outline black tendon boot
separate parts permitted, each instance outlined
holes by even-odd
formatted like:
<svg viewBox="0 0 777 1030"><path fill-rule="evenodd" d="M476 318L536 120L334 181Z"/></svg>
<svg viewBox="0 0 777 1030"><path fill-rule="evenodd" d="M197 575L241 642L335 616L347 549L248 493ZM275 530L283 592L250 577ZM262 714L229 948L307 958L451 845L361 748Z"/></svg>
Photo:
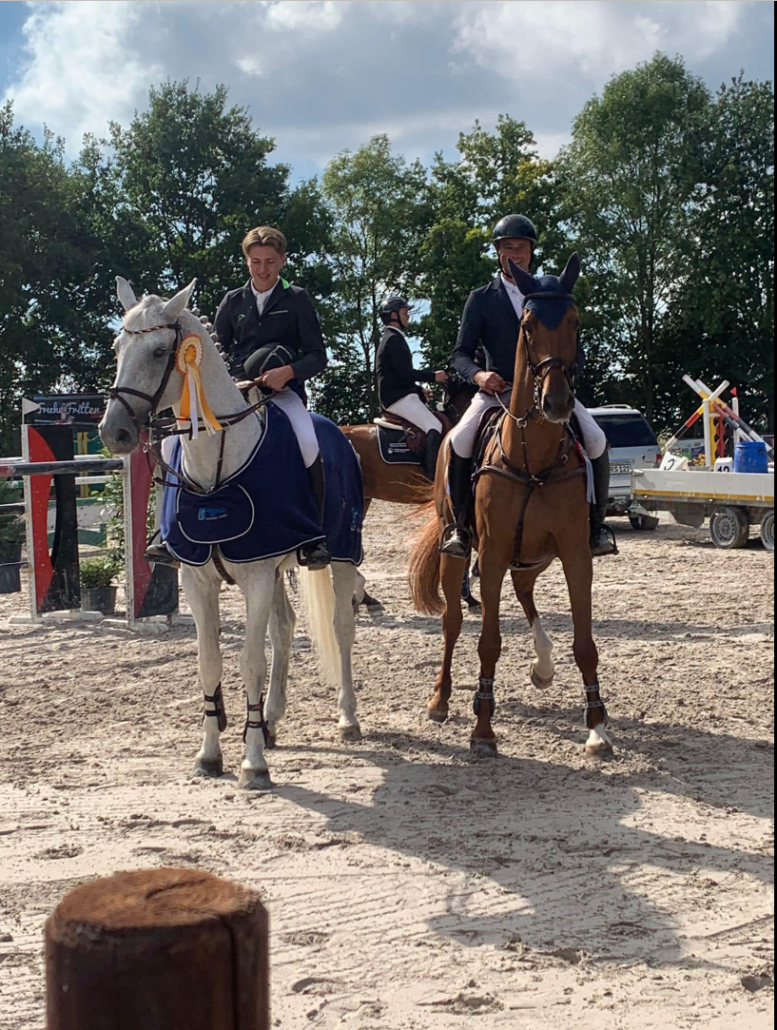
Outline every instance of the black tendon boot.
<svg viewBox="0 0 777 1030"><path fill-rule="evenodd" d="M449 458L448 471L451 506L453 510L454 524L445 528L439 552L452 557L467 558L471 545L471 534L469 526L472 506L472 459L461 458L451 449Z"/></svg>
<svg viewBox="0 0 777 1030"><path fill-rule="evenodd" d="M331 556L326 539L301 547L297 555L301 566L314 571L323 569L331 564ZM308 470L310 487L316 502L320 522L323 528L325 497L325 481L323 461L320 455Z"/></svg>
<svg viewBox="0 0 777 1030"><path fill-rule="evenodd" d="M424 446L423 463L423 470L426 478L432 482L435 481L438 456L442 441L442 435L440 431L435 430L431 430L426 433Z"/></svg>
<svg viewBox="0 0 777 1030"><path fill-rule="evenodd" d="M590 509L590 542L591 552L594 557L619 554L614 532L605 523L607 509L609 498L610 472L610 455L608 447L604 454L596 459L591 459L594 483L595 500Z"/></svg>

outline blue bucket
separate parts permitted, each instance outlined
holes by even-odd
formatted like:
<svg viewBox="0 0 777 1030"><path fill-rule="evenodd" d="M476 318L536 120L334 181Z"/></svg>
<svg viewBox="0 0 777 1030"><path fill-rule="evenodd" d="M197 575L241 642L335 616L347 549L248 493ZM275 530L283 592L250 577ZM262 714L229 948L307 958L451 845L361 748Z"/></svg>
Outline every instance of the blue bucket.
<svg viewBox="0 0 777 1030"><path fill-rule="evenodd" d="M734 471L738 473L750 473L767 474L769 470L768 454L765 443L760 441L743 441L737 444L735 451Z"/></svg>

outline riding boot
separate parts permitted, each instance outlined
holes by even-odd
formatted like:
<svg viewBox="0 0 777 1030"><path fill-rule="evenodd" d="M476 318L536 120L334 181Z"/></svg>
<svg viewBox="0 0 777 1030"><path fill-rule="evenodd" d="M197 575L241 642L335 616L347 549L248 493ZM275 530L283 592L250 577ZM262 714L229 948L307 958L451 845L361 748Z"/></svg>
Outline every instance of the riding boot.
<svg viewBox="0 0 777 1030"><path fill-rule="evenodd" d="M606 525L605 521L609 499L610 473L610 462L609 447L601 457L591 460L593 472L595 499L590 508L590 542L591 552L594 557L619 554L614 532Z"/></svg>
<svg viewBox="0 0 777 1030"><path fill-rule="evenodd" d="M144 559L150 564L158 564L180 569L180 563L170 550L165 540L157 543L150 543L147 547L144 553Z"/></svg>
<svg viewBox="0 0 777 1030"><path fill-rule="evenodd" d="M442 435L440 431L435 430L431 430L426 433L424 446L423 463L423 470L426 478L433 482L435 481L438 456L442 441Z"/></svg>
<svg viewBox="0 0 777 1030"><path fill-rule="evenodd" d="M299 565L314 571L323 569L331 564L331 556L326 539L306 545L298 550ZM309 483L317 506L319 521L323 529L324 523L325 495L325 478L323 461L320 455L308 470Z"/></svg>
<svg viewBox="0 0 777 1030"><path fill-rule="evenodd" d="M470 552L471 542L470 522L472 509L472 459L460 458L451 447L448 468L448 475L451 507L453 511L454 523L450 526L445 527L440 547L440 553L453 557L466 558Z"/></svg>

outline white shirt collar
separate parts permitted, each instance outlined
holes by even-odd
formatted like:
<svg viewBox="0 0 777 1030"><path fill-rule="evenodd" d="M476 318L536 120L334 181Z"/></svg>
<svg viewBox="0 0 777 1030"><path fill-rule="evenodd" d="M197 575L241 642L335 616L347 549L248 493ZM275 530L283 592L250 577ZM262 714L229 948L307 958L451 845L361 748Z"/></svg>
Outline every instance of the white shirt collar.
<svg viewBox="0 0 777 1030"><path fill-rule="evenodd" d="M252 279L250 281L251 289L256 299L259 300L265 301L274 290L280 280L279 278L276 282L268 291L260 291L256 289Z"/></svg>

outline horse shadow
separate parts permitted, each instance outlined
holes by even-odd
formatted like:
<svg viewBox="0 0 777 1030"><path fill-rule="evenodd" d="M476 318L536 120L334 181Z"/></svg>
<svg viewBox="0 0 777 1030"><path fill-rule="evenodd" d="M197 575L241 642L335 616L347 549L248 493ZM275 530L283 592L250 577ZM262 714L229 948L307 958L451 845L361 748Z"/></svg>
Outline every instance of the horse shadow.
<svg viewBox="0 0 777 1030"><path fill-rule="evenodd" d="M652 879L656 898L683 877L689 891L715 890L719 882L745 875L765 885L773 880L769 856L706 840L703 818L692 823L696 841L632 825L639 819L647 791L687 798L725 813L723 790L715 781L686 784L675 776L620 771L618 766L578 768L559 762L505 756L496 761L473 761L463 748L413 735L373 733L353 755L381 769L384 776L369 805L334 797L299 785L278 786L277 795L328 820L326 830L335 835L355 832L366 842L435 869L446 894L419 901L428 931L468 947L489 945L526 955L559 956L576 964L585 955L598 961L645 962L652 966L688 964L688 944L670 906L663 908L647 898L645 878ZM750 805L744 791L732 802L760 818L765 817L765 797ZM326 746L288 746L290 753L322 754ZM770 766L768 751L757 751L766 785ZM720 735L702 734L695 747L721 743ZM717 966L710 957L693 961L695 965Z"/></svg>

